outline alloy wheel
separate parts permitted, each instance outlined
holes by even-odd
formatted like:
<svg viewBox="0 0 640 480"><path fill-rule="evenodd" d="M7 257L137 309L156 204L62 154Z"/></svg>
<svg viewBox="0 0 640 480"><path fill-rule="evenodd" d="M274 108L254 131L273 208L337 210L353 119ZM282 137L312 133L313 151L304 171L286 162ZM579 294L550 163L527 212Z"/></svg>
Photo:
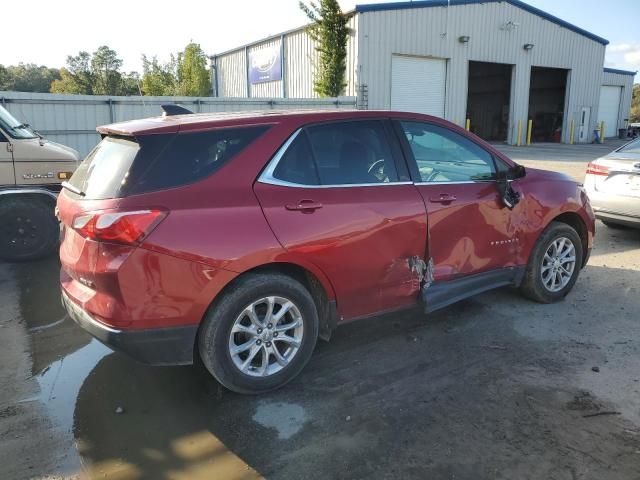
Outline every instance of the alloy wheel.
<svg viewBox="0 0 640 480"><path fill-rule="evenodd" d="M543 258L540 272L543 285L549 292L557 292L563 289L570 281L574 273L576 266L576 251L573 243L568 237L559 237L551 242L546 251Z"/></svg>
<svg viewBox="0 0 640 480"><path fill-rule="evenodd" d="M275 374L287 366L293 359L300 349L304 332L304 323L299 308L289 299L277 296L268 296L257 300L245 307L237 317L231 329L228 346L230 355L236 368L246 375L265 377Z"/></svg>

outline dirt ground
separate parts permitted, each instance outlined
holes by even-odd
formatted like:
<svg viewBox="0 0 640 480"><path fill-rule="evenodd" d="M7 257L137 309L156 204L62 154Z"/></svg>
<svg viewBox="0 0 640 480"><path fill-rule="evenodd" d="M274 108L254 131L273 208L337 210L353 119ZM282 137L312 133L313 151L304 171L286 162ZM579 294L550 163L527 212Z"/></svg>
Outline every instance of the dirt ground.
<svg viewBox="0 0 640 480"><path fill-rule="evenodd" d="M222 389L195 367L154 368L142 366L98 344L67 319L59 303L57 260L0 267L0 479L61 478L153 479L348 478L491 479L640 479L640 230L611 230L599 223L594 252L571 294L561 303L546 306L530 302L508 288L481 295L427 317L415 312L347 324L336 331L330 343L320 343L306 370L283 390L258 397L240 396ZM504 150L526 165L561 170L581 179L586 162L614 148L609 146L541 146Z"/></svg>

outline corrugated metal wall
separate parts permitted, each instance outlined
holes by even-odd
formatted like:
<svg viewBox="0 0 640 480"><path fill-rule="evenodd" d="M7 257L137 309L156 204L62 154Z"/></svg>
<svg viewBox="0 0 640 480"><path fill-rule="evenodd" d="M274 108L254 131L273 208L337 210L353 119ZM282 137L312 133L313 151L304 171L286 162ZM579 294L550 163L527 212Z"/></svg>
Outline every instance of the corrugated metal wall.
<svg viewBox="0 0 640 480"><path fill-rule="evenodd" d="M359 83L368 86L368 108L388 109L390 105L391 81L391 58L394 53L447 59L447 87L445 117L462 125L466 116L468 60L514 64L509 138L511 143L516 143L516 126L519 119L525 126L527 121L531 65L571 69L567 91L566 114L562 140L568 141L570 119L578 120L580 109L584 106L592 107L592 117L596 119L605 50L604 45L510 4L502 2L495 3L366 12L358 14L358 53ZM459 43L458 38L464 35L471 36L467 44ZM535 44L532 50L524 51L523 44ZM516 25L514 29L504 28L509 21Z"/></svg>
<svg viewBox="0 0 640 480"><path fill-rule="evenodd" d="M314 72L318 57L316 49L316 43L309 37L304 27L283 34L284 44L283 74L285 85L284 96L288 98L314 98L318 96L313 89ZM225 53L217 57L218 81L219 97L247 97L247 62L245 54L245 49L250 55L252 51L270 47L278 47L281 43L281 37L277 36ZM357 63L357 16L353 15L349 22L350 33L347 43L347 60L345 96L355 96L357 87L356 69ZM282 80L250 85L248 93L250 97L283 97Z"/></svg>
<svg viewBox="0 0 640 480"><path fill-rule="evenodd" d="M621 99L619 111L619 115L617 129L626 127L625 120L629 120L631 102L632 100L632 92L635 77L632 75L616 73L604 71L602 81L602 86L618 86L622 87Z"/></svg>
<svg viewBox="0 0 640 480"><path fill-rule="evenodd" d="M227 99L206 97L119 97L10 92L0 92L0 103L20 121L27 123L50 140L67 145L77 150L84 156L97 144L100 138L95 129L100 125L138 118L157 116L161 113L160 104L178 103L196 112L221 112L270 110L355 108L356 97L346 97L323 99L281 99L276 98L262 99Z"/></svg>
<svg viewBox="0 0 640 480"><path fill-rule="evenodd" d="M216 59L218 75L218 97L247 97L248 92L247 87L247 61L245 49L241 49L221 56Z"/></svg>

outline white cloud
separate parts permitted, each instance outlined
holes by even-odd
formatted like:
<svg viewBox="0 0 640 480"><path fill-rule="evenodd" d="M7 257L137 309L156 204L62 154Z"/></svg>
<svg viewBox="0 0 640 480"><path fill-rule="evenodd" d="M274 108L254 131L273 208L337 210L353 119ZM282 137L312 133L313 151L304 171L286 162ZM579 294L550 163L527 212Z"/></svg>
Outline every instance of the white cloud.
<svg viewBox="0 0 640 480"><path fill-rule="evenodd" d="M634 67L640 68L640 48L637 49L637 50L627 53L624 54L624 59L626 63Z"/></svg>
<svg viewBox="0 0 640 480"><path fill-rule="evenodd" d="M620 68L628 70L640 70L640 44L632 43L621 43L617 44L614 44L607 47L605 65L616 68Z"/></svg>
<svg viewBox="0 0 640 480"><path fill-rule="evenodd" d="M629 43L623 43L621 44L614 44L607 47L607 53L627 53L632 52L636 50L640 50L640 46L628 44Z"/></svg>

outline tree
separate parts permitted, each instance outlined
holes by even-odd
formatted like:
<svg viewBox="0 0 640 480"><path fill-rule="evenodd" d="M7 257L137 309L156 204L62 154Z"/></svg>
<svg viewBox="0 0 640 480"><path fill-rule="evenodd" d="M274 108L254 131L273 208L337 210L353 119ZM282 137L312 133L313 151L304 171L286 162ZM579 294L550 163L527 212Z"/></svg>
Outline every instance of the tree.
<svg viewBox="0 0 640 480"><path fill-rule="evenodd" d="M0 66L0 90L6 90L26 92L48 92L52 81L60 78L60 73L58 69L50 68L33 64L25 64L21 63L16 66Z"/></svg>
<svg viewBox="0 0 640 480"><path fill-rule="evenodd" d="M199 44L191 42L186 46L184 51L178 55L177 62L177 88L175 94L183 96L208 96L211 91L211 79L210 72L207 66L207 58Z"/></svg>
<svg viewBox="0 0 640 480"><path fill-rule="evenodd" d="M640 122L640 84L634 84L632 94L632 100L630 118L630 123L636 123Z"/></svg>
<svg viewBox="0 0 640 480"><path fill-rule="evenodd" d="M123 63L115 51L106 46L100 46L92 55L83 50L75 56L67 56L67 67L60 70L60 79L53 82L51 88L51 93L66 93L96 95L125 95L138 94L139 90L137 87L138 73L123 74L120 70Z"/></svg>
<svg viewBox="0 0 640 480"><path fill-rule="evenodd" d="M177 77L176 73L177 63L176 57L172 55L169 63L165 64L160 64L155 56L150 60L145 54L142 57L143 68L142 85L142 91L144 95L156 96L173 95L177 88Z"/></svg>
<svg viewBox="0 0 640 480"><path fill-rule="evenodd" d="M11 78L11 77L7 68L0 64L0 91L7 91L12 89L10 87L12 83Z"/></svg>
<svg viewBox="0 0 640 480"><path fill-rule="evenodd" d="M100 95L119 95L122 91L122 75L120 72L123 62L117 55L115 51L106 46L100 46L94 53L91 59L91 68L93 83L93 93Z"/></svg>
<svg viewBox="0 0 640 480"><path fill-rule="evenodd" d="M53 82L51 88L51 93L62 93L85 94L90 95L94 94L94 81L93 74L91 70L91 55L85 51L81 51L77 56L67 56L67 67L60 70L61 79Z"/></svg>
<svg viewBox="0 0 640 480"><path fill-rule="evenodd" d="M307 29L309 35L317 44L316 50L319 54L319 61L316 67L316 72L314 80L314 91L322 97L335 97L341 95L345 87L347 44L349 32L348 24L349 18L343 14L337 0L320 0L319 5L313 2L308 5L300 1L299 6L313 23Z"/></svg>
<svg viewBox="0 0 640 480"><path fill-rule="evenodd" d="M119 95L132 96L142 95L141 87L141 83L140 76L138 72L132 71L134 72L124 73L122 75L121 87Z"/></svg>

